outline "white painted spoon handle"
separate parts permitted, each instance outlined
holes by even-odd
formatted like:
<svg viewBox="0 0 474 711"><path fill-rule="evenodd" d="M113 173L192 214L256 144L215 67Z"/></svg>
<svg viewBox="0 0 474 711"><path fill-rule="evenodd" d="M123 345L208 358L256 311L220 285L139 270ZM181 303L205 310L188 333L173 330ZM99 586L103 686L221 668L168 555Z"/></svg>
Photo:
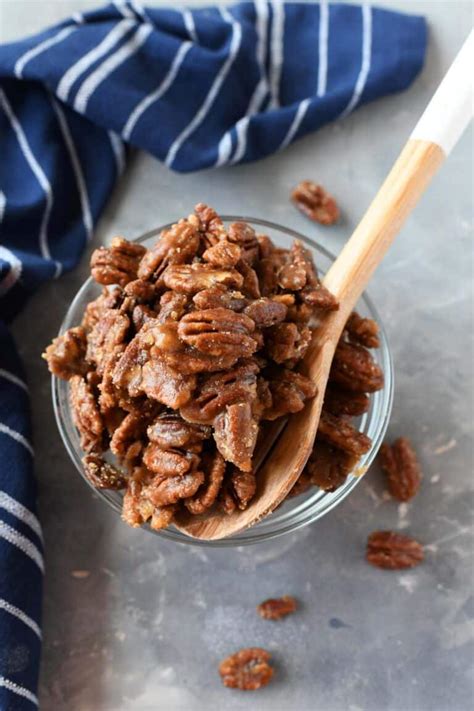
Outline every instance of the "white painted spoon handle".
<svg viewBox="0 0 474 711"><path fill-rule="evenodd" d="M434 175L467 126L473 115L474 92L473 87L474 39L472 31L432 99L382 186L357 227L324 279L324 284L340 301L340 310L333 315L334 320L343 323L366 287L373 273L401 228L405 220L412 211Z"/></svg>

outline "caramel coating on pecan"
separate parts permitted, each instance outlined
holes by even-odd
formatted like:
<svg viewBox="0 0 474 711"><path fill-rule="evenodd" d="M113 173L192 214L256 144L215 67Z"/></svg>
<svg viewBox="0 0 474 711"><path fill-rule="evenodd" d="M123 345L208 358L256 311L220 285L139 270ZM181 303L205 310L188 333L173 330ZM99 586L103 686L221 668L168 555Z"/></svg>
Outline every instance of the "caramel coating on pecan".
<svg viewBox="0 0 474 711"><path fill-rule="evenodd" d="M195 207L194 211L197 218L198 218L199 228L203 235L203 240L206 247L210 247L214 245L222 238L226 237L226 232L224 228L222 220L213 208L203 203L198 203Z"/></svg>
<svg viewBox="0 0 474 711"><path fill-rule="evenodd" d="M203 260L216 267L228 268L232 268L240 261L242 252L238 244L236 244L224 239L215 244L213 247L209 247L202 255Z"/></svg>
<svg viewBox="0 0 474 711"><path fill-rule="evenodd" d="M381 448L379 457L382 468L387 476L387 482L390 493L396 499L403 502L409 501L418 493L421 483L421 469L414 449L409 439L405 437L400 437L391 445L383 444Z"/></svg>
<svg viewBox="0 0 474 711"><path fill-rule="evenodd" d="M287 595L285 595L280 598L271 598L264 601L257 606L257 611L262 618L270 620L279 620L286 616L295 612L297 608L297 603L294 597Z"/></svg>
<svg viewBox="0 0 474 711"><path fill-rule="evenodd" d="M91 273L93 278L99 283L105 285L119 284L120 286L124 286L129 282L135 279L137 275L137 271L140 260L147 250L141 245L129 242L121 237L116 237L112 239L110 248L102 247L95 250L91 257Z"/></svg>
<svg viewBox="0 0 474 711"><path fill-rule="evenodd" d="M240 510L245 510L250 502L253 498L256 492L257 484L255 475L253 470L247 471L243 471L237 468L233 468L230 477L230 484L234 500Z"/></svg>
<svg viewBox="0 0 474 711"><path fill-rule="evenodd" d="M252 336L255 326L254 321L244 314L239 314L229 309L221 308L217 308L200 311L195 311L183 316L179 323L178 334L181 340L201 352L218 357L230 355L236 359L250 357L257 349L258 344Z"/></svg>
<svg viewBox="0 0 474 711"><path fill-rule="evenodd" d="M137 463L144 448L145 444L144 440L145 436L147 420L142 415L138 415L134 413L128 413L114 431L110 441L110 450L118 457L119 461L132 464Z"/></svg>
<svg viewBox="0 0 474 711"><path fill-rule="evenodd" d="M182 220L160 234L160 238L154 248L146 252L140 262L137 273L139 278L149 280L157 281L169 265L175 265L184 264L191 261L198 251L200 241L198 232L195 226L191 224L188 220Z"/></svg>
<svg viewBox="0 0 474 711"><path fill-rule="evenodd" d="M227 406L215 419L213 425L214 430L213 435L218 449L226 461L233 463L242 471L252 471L252 456L255 448L258 432L258 425L254 419L251 404L247 402L239 402Z"/></svg>
<svg viewBox="0 0 474 711"><path fill-rule="evenodd" d="M184 499L192 497L200 487L204 480L204 472L195 470L179 476L173 476L165 477L158 475L143 489L143 495L150 500L153 505L161 507L177 503L180 499Z"/></svg>
<svg viewBox="0 0 474 711"><path fill-rule="evenodd" d="M234 243L239 246L242 255L242 259L250 264L254 262L258 255L259 251L259 245L255 231L247 222L235 222L230 225L228 231L228 240L232 243Z"/></svg>
<svg viewBox="0 0 474 711"><path fill-rule="evenodd" d="M85 475L95 488L102 489L106 489L119 490L124 489L127 485L127 479L117 468L106 462L100 456L93 454L89 454L82 459Z"/></svg>
<svg viewBox="0 0 474 711"><path fill-rule="evenodd" d="M311 330L306 327L300 327L296 324L292 322L284 322L271 327L266 330L265 337L265 343L266 349L271 358L277 363L281 364L291 360L298 360L302 359L308 348L311 341Z"/></svg>
<svg viewBox="0 0 474 711"><path fill-rule="evenodd" d="M240 650L222 661L219 666L219 673L222 679L224 686L244 690L255 690L265 686L270 682L273 675L273 669L269 663L271 656L267 651L261 648L249 648Z"/></svg>
<svg viewBox="0 0 474 711"><path fill-rule="evenodd" d="M370 404L370 400L367 394L352 392L336 385L329 383L325 393L324 402L324 407L326 411L336 416L341 416L357 417L368 411Z"/></svg>
<svg viewBox="0 0 474 711"><path fill-rule="evenodd" d="M84 378L78 375L74 375L69 379L70 393L70 401L74 423L79 431L81 440L81 446L84 451L90 453L102 451L104 444L104 424L99 410L98 403L93 394L91 387Z"/></svg>
<svg viewBox="0 0 474 711"><path fill-rule="evenodd" d="M398 533L390 531L375 531L368 538L366 556L367 561L376 567L391 570L397 570L415 567L423 561L424 557L424 553L422 545L414 539L408 536Z"/></svg>
<svg viewBox="0 0 474 711"><path fill-rule="evenodd" d="M254 301L245 308L243 312L245 315L251 318L257 327L262 328L266 328L278 324L285 320L288 309L283 303L280 303L269 298L264 297Z"/></svg>
<svg viewBox="0 0 474 711"><path fill-rule="evenodd" d="M147 486L154 476L143 467L136 467L129 480L126 492L124 496L122 512L122 519L129 525L133 527L140 526L149 521L152 528L158 530L166 527L172 523L177 507L175 504L160 506L155 506L147 496L145 492Z"/></svg>
<svg viewBox="0 0 474 711"><path fill-rule="evenodd" d="M185 421L176 413L165 412L159 415L153 423L148 427L147 432L149 440L164 449L177 448L186 448L189 450L205 440L210 438L211 434L211 428L203 425L193 424Z"/></svg>
<svg viewBox="0 0 474 711"><path fill-rule="evenodd" d="M359 457L370 449L371 444L371 440L364 434L355 429L346 418L334 416L323 409L321 415L318 427L318 437L332 445L355 456Z"/></svg>
<svg viewBox="0 0 474 711"><path fill-rule="evenodd" d="M318 435L311 454L300 478L301 482L300 487L306 486L306 483L316 486L325 491L331 492L336 490L346 481L347 477L354 468L358 460L358 456L352 454L321 439Z"/></svg>
<svg viewBox="0 0 474 711"><path fill-rule="evenodd" d="M236 270L232 268L217 268L212 265L196 262L192 264L174 265L168 266L163 275L163 282L167 288L174 290L180 293L193 294L216 285L221 284L236 289L240 288L244 281L242 275Z"/></svg>
<svg viewBox="0 0 474 711"><path fill-rule="evenodd" d="M322 186L315 183L309 180L303 180L294 189L291 194L291 199L295 206L312 220L323 225L330 225L336 222L339 218L339 209L334 198L327 193Z"/></svg>
<svg viewBox="0 0 474 711"><path fill-rule="evenodd" d="M48 367L51 373L64 380L68 380L74 375L85 375L90 367L85 360L87 343L86 338L86 331L82 326L70 329L60 336L54 339L52 343L47 347L42 357L47 361Z"/></svg>
<svg viewBox="0 0 474 711"><path fill-rule="evenodd" d="M91 365L95 365L98 374L102 375L106 367L125 347L126 337L130 327L130 320L128 316L115 309L107 309L102 314L89 333L87 341L86 359Z"/></svg>
<svg viewBox="0 0 474 711"><path fill-rule="evenodd" d="M195 306L199 310L204 310L218 308L226 308L238 312L243 311L249 300L239 291L231 290L222 285L217 285L204 290L194 295L192 300Z"/></svg>
<svg viewBox="0 0 474 711"><path fill-rule="evenodd" d="M225 461L220 452L208 452L203 455L200 466L206 478L194 496L185 500L184 504L190 513L196 515L202 514L214 504L220 489L223 480L226 467Z"/></svg>
<svg viewBox="0 0 474 711"><path fill-rule="evenodd" d="M285 415L295 413L303 409L305 401L310 398L315 396L316 392L316 388L310 379L299 373L287 369L275 370L268 372L268 382L272 398L272 402L269 408L264 410L262 417L266 420L274 420Z"/></svg>

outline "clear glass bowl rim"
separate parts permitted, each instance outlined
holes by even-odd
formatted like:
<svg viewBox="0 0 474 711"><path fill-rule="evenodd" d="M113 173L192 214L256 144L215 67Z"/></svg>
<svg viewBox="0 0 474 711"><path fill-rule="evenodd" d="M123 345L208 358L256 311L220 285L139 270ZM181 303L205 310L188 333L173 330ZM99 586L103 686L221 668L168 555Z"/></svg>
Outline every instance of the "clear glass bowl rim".
<svg viewBox="0 0 474 711"><path fill-rule="evenodd" d="M322 492L315 487L307 498L293 509L282 514L272 514L256 525L232 537L213 541L208 541L192 538L173 528L155 531L147 525L143 527L155 535L183 544L207 547L231 547L254 544L282 536L312 523L326 514L340 503L357 485L363 476L350 475L345 483L334 492ZM360 465L365 471L370 467L384 438L392 409L394 384L393 363L385 328L372 301L365 292L360 299L379 325L381 345L378 350L379 360L383 368L385 380L384 389L371 396L379 400L377 419L373 418L369 423L374 425L371 448L361 460ZM65 447L76 468L92 491L120 515L121 509L119 501L108 490L96 490L84 475L81 459L83 453L78 444L77 433L75 443L71 435L74 426L67 428L66 419L71 423L67 393L68 383L52 376L52 397L55 416L58 428ZM224 222L244 221L256 226L277 232L291 238L300 240L332 262L336 259L332 253L306 236L292 229L267 220L247 216L221 215ZM85 293L94 282L90 276L79 289L70 305L60 328L59 335L74 325L76 311ZM174 223L168 223L147 232L138 237L135 242L142 243L158 235L161 231L170 227ZM297 501L300 496L291 501Z"/></svg>

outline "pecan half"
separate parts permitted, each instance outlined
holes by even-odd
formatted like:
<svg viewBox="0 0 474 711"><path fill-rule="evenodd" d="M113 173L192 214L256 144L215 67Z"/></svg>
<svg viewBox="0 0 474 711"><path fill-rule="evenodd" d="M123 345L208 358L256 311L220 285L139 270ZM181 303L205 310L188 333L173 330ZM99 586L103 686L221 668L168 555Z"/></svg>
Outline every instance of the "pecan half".
<svg viewBox="0 0 474 711"><path fill-rule="evenodd" d="M241 258L241 250L239 245L223 239L205 251L202 256L203 260L216 267L231 268L237 264Z"/></svg>
<svg viewBox="0 0 474 711"><path fill-rule="evenodd" d="M228 239L230 242L238 245L241 251L243 260L251 264L252 264L258 255L259 251L259 245L255 231L247 222L237 222L230 225L228 231Z"/></svg>
<svg viewBox="0 0 474 711"><path fill-rule="evenodd" d="M99 409L97 401L93 394L91 387L82 376L74 375L69 379L70 393L70 401L74 423L79 431L82 449L89 453L102 451L104 444L104 424Z"/></svg>
<svg viewBox="0 0 474 711"><path fill-rule="evenodd" d="M404 437L399 437L391 446L387 444L383 444L380 451L380 461L382 468L386 474L389 491L394 498L400 501L405 502L411 499L418 493L421 482L421 472L419 463L415 452L408 438Z"/></svg>
<svg viewBox="0 0 474 711"><path fill-rule="evenodd" d="M47 347L42 357L47 361L50 372L62 379L68 380L74 375L85 375L89 367L85 359L86 349L87 345L86 340L86 331L82 326L70 329L60 336L54 339L52 343Z"/></svg>
<svg viewBox="0 0 474 711"><path fill-rule="evenodd" d="M178 293L171 291L166 291L160 298L158 319L159 323L165 323L170 320L179 321L184 314L189 303L189 299L187 295Z"/></svg>
<svg viewBox="0 0 474 711"><path fill-rule="evenodd" d="M379 332L379 328L377 324L373 319L361 317L357 312L352 312L345 326L346 331L350 340L368 348L378 348L380 345Z"/></svg>
<svg viewBox="0 0 474 711"><path fill-rule="evenodd" d="M167 268L163 275L163 281L165 286L178 292L188 294L193 294L216 285L221 284L233 288L239 289L243 283L243 278L239 272L234 269L219 269L209 264L204 264L197 262L192 264L172 265Z"/></svg>
<svg viewBox="0 0 474 711"><path fill-rule="evenodd" d="M250 335L255 329L255 324L248 316L236 313L229 309L220 308L197 311L187 314L179 321L178 334L182 341L202 352L218 357L232 355L236 359L250 357L256 350L258 345L256 340Z"/></svg>
<svg viewBox="0 0 474 711"><path fill-rule="evenodd" d="M264 297L252 302L244 309L243 313L253 320L257 327L262 328L275 325L284 321L288 310L285 305L269 298Z"/></svg>
<svg viewBox="0 0 474 711"><path fill-rule="evenodd" d="M311 341L311 330L306 327L298 327L298 325L292 322L284 322L268 328L265 333L265 343L266 349L270 357L277 363L283 363L294 359L299 360L303 357L307 350Z"/></svg>
<svg viewBox="0 0 474 711"><path fill-rule="evenodd" d="M247 472L252 469L252 456L255 448L258 432L258 426L253 416L251 404L247 401L228 405L224 411L218 415L214 421L214 430L213 435L218 449L226 461L233 463L240 469Z"/></svg>
<svg viewBox="0 0 474 711"><path fill-rule="evenodd" d="M219 492L224 476L226 465L222 455L217 451L212 453L208 452L204 454L201 463L201 467L205 475L205 480L194 496L186 499L184 503L189 512L194 515L201 514L213 505Z"/></svg>
<svg viewBox="0 0 474 711"><path fill-rule="evenodd" d="M315 183L309 180L304 180L295 187L291 194L291 199L295 206L312 220L324 225L330 225L336 222L339 218L339 209L334 198L327 193L322 186Z"/></svg>
<svg viewBox="0 0 474 711"><path fill-rule="evenodd" d="M101 316L88 335L86 359L89 363L96 366L97 373L101 376L104 372L105 368L115 356L125 348L125 342L130 326L130 320L128 316L115 309L106 309Z"/></svg>
<svg viewBox="0 0 474 711"><path fill-rule="evenodd" d="M239 291L229 290L224 285L216 285L216 286L206 289L195 294L192 300L198 310L204 310L218 308L226 308L238 312L242 311L248 302L247 298Z"/></svg>
<svg viewBox="0 0 474 711"><path fill-rule="evenodd" d="M285 595L280 598L271 598L264 601L257 606L257 611L262 618L270 620L279 620L286 616L295 612L297 608L297 603L294 597L287 595Z"/></svg>
<svg viewBox="0 0 474 711"><path fill-rule="evenodd" d="M252 470L248 471L243 471L237 468L233 468L229 480L233 498L240 510L245 510L255 494L256 490L256 478L255 474Z"/></svg>
<svg viewBox="0 0 474 711"><path fill-rule="evenodd" d="M262 417L266 420L274 420L284 415L297 412L303 409L305 401L316 394L316 388L310 379L299 373L282 368L280 369L275 368L270 371L267 376L272 398L272 403L270 407L264 411Z"/></svg>
<svg viewBox="0 0 474 711"><path fill-rule="evenodd" d="M127 485L127 478L117 468L106 462L98 455L91 454L84 457L82 460L84 467L84 472L86 477L96 489L106 489L119 490L124 489Z"/></svg>
<svg viewBox="0 0 474 711"><path fill-rule="evenodd" d="M210 247L216 244L218 241L226 236L226 232L222 220L215 210L203 203L199 203L195 206L194 210L199 222L199 229L204 233L203 240L206 247Z"/></svg>
<svg viewBox="0 0 474 711"><path fill-rule="evenodd" d="M363 347L359 345L340 341L336 349L330 373L330 379L334 382L353 392L374 392L381 389L384 383L383 372L373 359L370 353Z"/></svg>
<svg viewBox="0 0 474 711"><path fill-rule="evenodd" d="M164 478L157 475L143 490L143 495L150 500L153 505L161 507L176 503L181 499L185 499L193 496L204 481L204 473L201 471L192 471L180 476L172 476Z"/></svg>
<svg viewBox="0 0 474 711"><path fill-rule="evenodd" d="M200 240L197 228L187 220L182 220L169 229L162 232L156 245L142 257L138 270L138 274L139 278L149 280L158 280L168 266L173 264L177 265L186 263L191 261L198 251Z"/></svg>
<svg viewBox="0 0 474 711"><path fill-rule="evenodd" d="M333 492L343 485L347 478L354 468L359 458L349 452L334 446L327 442L317 438L316 441L303 473L306 478L300 483L302 484L307 481L325 491Z"/></svg>
<svg viewBox="0 0 474 711"><path fill-rule="evenodd" d="M129 242L121 237L116 237L112 239L110 248L102 247L95 250L91 257L91 273L93 278L99 283L105 285L119 284L120 286L124 286L129 282L136 279L138 266L140 260L146 252L146 248L141 245Z"/></svg>
<svg viewBox="0 0 474 711"><path fill-rule="evenodd" d="M122 514L122 519L129 525L135 527L139 526L149 521L152 528L158 530L166 527L171 524L176 510L176 504L158 507L153 504L143 491L154 476L143 467L136 467L128 483L127 490L124 496Z"/></svg>
<svg viewBox="0 0 474 711"><path fill-rule="evenodd" d="M155 443L150 442L146 448L143 457L143 464L152 472L159 475L163 478L168 477L181 476L192 469L195 469L199 462L199 457L192 452L174 449L164 449Z"/></svg>
<svg viewBox="0 0 474 711"><path fill-rule="evenodd" d="M324 402L324 407L326 411L336 416L342 416L357 417L368 411L370 404L370 398L364 393L352 392L336 385L329 383L325 393Z"/></svg>
<svg viewBox="0 0 474 711"><path fill-rule="evenodd" d="M248 648L240 650L222 661L219 666L219 672L224 686L232 688L237 688L241 690L255 690L267 685L270 681L273 675L273 668L268 664L271 656L266 650L259 648Z"/></svg>
<svg viewBox="0 0 474 711"><path fill-rule="evenodd" d="M366 557L367 561L373 565L380 568L394 570L409 568L413 567L419 564L423 561L424 555L423 547L414 539L404 535L390 531L375 531L368 537Z"/></svg>
<svg viewBox="0 0 474 711"><path fill-rule="evenodd" d="M370 449L371 441L367 436L352 426L348 420L343 417L334 416L323 409L321 415L318 427L318 437L332 445L355 456L359 457Z"/></svg>
<svg viewBox="0 0 474 711"><path fill-rule="evenodd" d="M150 441L156 444L163 449L185 448L189 450L200 444L211 436L211 429L203 425L193 424L185 421L176 413L170 413L166 412L159 415L155 421L148 427L147 434Z"/></svg>
<svg viewBox="0 0 474 711"><path fill-rule="evenodd" d="M144 441L147 421L146 419L133 413L129 413L116 428L111 438L110 447L112 453L116 455L120 461L133 464L137 463L145 445Z"/></svg>

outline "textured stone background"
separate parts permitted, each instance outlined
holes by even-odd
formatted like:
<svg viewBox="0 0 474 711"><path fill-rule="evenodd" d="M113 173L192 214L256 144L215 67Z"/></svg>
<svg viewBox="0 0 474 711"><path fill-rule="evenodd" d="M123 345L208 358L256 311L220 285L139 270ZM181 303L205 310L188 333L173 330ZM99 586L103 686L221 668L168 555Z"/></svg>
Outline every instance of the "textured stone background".
<svg viewBox="0 0 474 711"><path fill-rule="evenodd" d="M71 299L87 272L87 254L75 273L43 288L15 325L15 334L28 371L33 396L37 472L41 486L41 508L46 540L47 571L44 612L44 651L40 694L44 711L202 711L212 709L267 711L467 711L473 700L472 676L474 598L472 594L472 266L472 134L468 133L452 154L375 277L370 290L387 327L395 360L396 392L390 435L409 434L417 446L425 476L422 491L413 504L400 506L385 499L380 474L375 467L352 495L325 519L295 534L258 547L224 550L188 548L162 541L144 532L129 530L91 494L73 469L59 438L52 413L49 378L39 355L56 331ZM365 107L343 122L302 140L283 153L256 164L187 176L174 175L145 154L133 159L96 232L92 248L119 232L131 237L185 214L201 199L226 212L241 212L269 218L307 233L337 253L386 174L424 106L472 24L472 3L456 1L379 0L378 4L426 14L430 25L430 46L425 70L409 91ZM262 644L274 652L278 673L274 684L251 697L222 688L215 672L218 660L236 647ZM427 544L427 562L417 570L392 574L370 568L362 560L366 535L375 528L393 527L408 531ZM82 0L0 0L0 40L12 39L96 4ZM320 180L339 198L345 220L334 229L317 228L297 213L287 201L291 186L306 176ZM252 609L261 598L290 592L300 597L302 611L278 625L258 620Z"/></svg>

